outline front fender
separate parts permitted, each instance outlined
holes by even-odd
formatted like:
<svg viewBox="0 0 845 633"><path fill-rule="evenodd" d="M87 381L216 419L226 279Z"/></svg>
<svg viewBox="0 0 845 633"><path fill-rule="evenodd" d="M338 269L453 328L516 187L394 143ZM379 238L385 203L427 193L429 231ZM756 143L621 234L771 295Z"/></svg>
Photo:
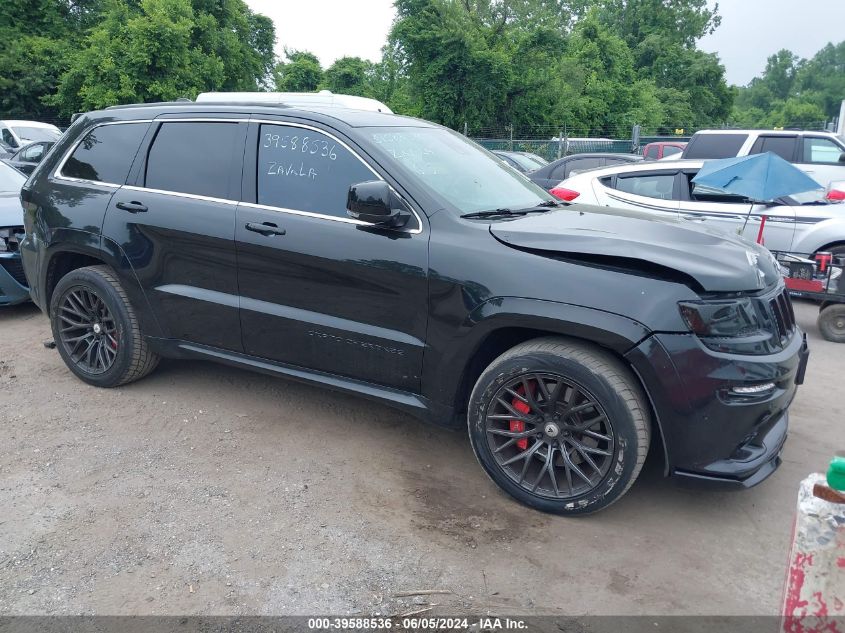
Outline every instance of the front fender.
<svg viewBox="0 0 845 633"><path fill-rule="evenodd" d="M620 315L581 306L542 300L514 297L495 297L477 306L458 327L431 322L429 332L429 344L425 356L423 370L423 394L431 400L454 406L461 400L463 390L472 386L466 384L466 375L474 358L484 351L484 346L498 334L508 331L536 331L538 335L561 335L592 342L621 356L649 335L650 331L642 324Z"/></svg>
<svg viewBox="0 0 845 633"><path fill-rule="evenodd" d="M812 254L826 246L835 243L845 243L845 219L839 218L831 218L816 223L808 230L801 232L801 224L799 224L799 232L793 245L792 251L799 253ZM845 207L842 209L845 214Z"/></svg>

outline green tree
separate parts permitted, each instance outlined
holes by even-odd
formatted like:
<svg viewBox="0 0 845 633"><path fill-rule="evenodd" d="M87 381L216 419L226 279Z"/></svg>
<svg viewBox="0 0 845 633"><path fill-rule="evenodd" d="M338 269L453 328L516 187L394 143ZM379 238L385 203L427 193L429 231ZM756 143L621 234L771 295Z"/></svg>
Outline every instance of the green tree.
<svg viewBox="0 0 845 633"><path fill-rule="evenodd" d="M595 0L599 18L612 32L620 37L634 50L650 36L659 36L665 44L674 44L687 48L694 48L698 40L714 31L722 23L718 11L718 3L709 9L707 0Z"/></svg>
<svg viewBox="0 0 845 633"><path fill-rule="evenodd" d="M241 0L214 2L210 0L149 0L130 2L123 0L102 0L98 21L88 32L77 51L70 56L67 69L61 76L56 94L45 100L66 114L121 103L194 98L198 92L210 90L255 90L264 85L272 67L273 26L267 19L253 14Z"/></svg>
<svg viewBox="0 0 845 633"><path fill-rule="evenodd" d="M372 96L372 84L374 80L374 65L370 62L357 57L342 57L335 61L325 72L323 78L323 86L333 92L361 96Z"/></svg>
<svg viewBox="0 0 845 633"><path fill-rule="evenodd" d="M830 42L825 46L811 59L801 64L796 74L793 94L800 94L820 107L824 112L827 118L831 118L839 114L841 101L845 96L845 40L835 45Z"/></svg>
<svg viewBox="0 0 845 633"><path fill-rule="evenodd" d="M845 40L837 45L827 44L810 60L800 59L789 50L782 50L769 57L765 68L760 77L755 77L746 87L739 88L731 122L744 127L807 127L818 126L838 115L841 101L845 92Z"/></svg>
<svg viewBox="0 0 845 633"><path fill-rule="evenodd" d="M284 92L312 92L318 89L323 80L323 70L317 57L310 52L289 50L285 49L286 62L279 62L275 69L275 82L276 90Z"/></svg>
<svg viewBox="0 0 845 633"><path fill-rule="evenodd" d="M471 126L493 123L505 105L514 70L510 57L503 48L500 35L483 20L491 15L468 2L464 4L447 0L396 0L397 16L390 38L402 69L407 75L409 92L417 103L420 115L457 129L467 123Z"/></svg>
<svg viewBox="0 0 845 633"><path fill-rule="evenodd" d="M100 0L4 0L0 5L0 41L4 42L0 50L0 114L10 118L29 117L52 119L58 114L56 109L43 103L43 97L55 91L61 75L68 67L68 57L81 40L85 31L97 19Z"/></svg>

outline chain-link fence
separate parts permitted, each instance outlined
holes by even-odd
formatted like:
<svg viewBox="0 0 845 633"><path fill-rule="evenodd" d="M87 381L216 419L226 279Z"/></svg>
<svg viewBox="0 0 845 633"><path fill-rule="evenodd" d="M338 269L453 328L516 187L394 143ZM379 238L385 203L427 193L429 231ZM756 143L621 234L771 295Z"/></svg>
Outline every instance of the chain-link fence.
<svg viewBox="0 0 845 633"><path fill-rule="evenodd" d="M687 142L693 130L676 127L674 135L641 135L636 127L626 128L619 127L615 128L585 130L571 129L564 126L537 126L520 129L516 135L512 127L502 127L480 128L475 134L470 134L471 138L487 149L534 153L550 161L567 155L585 153L640 153L643 147L649 143L658 141Z"/></svg>

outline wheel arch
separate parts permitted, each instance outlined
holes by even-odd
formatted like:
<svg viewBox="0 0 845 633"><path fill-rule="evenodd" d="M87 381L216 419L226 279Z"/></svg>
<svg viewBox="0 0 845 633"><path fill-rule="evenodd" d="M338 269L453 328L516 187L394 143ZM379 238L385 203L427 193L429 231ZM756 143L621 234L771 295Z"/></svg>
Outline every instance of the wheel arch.
<svg viewBox="0 0 845 633"><path fill-rule="evenodd" d="M669 463L661 424L645 382L625 354L651 333L641 324L622 316L593 309L545 301L506 298L489 302L473 313L479 321L472 328L479 331L464 351L463 361L458 358L442 361L461 368L457 375L447 372L440 373L445 378L452 376L454 388L450 396L451 409L454 413L455 425L462 424L471 391L482 372L498 356L517 345L533 339L552 336L589 344L611 355L630 371L632 377L644 392L652 418L652 438L659 434L658 447L663 455L664 462Z"/></svg>
<svg viewBox="0 0 845 633"><path fill-rule="evenodd" d="M146 335L159 336L161 331L141 285L129 263L120 264L127 261L118 245L103 237L103 246L111 245L111 248L103 248L89 244L63 241L60 247L55 247L49 250L43 263L41 275L43 309L49 318L52 295L57 283L62 277L76 269L94 265L108 265L118 278L136 312L140 326Z"/></svg>
<svg viewBox="0 0 845 633"><path fill-rule="evenodd" d="M60 279L74 270L88 266L107 264L101 253L94 249L88 249L78 246L51 250L45 262L42 287L43 291L43 302L45 313L50 316L50 304L54 290Z"/></svg>
<svg viewBox="0 0 845 633"><path fill-rule="evenodd" d="M792 252L811 254L838 246L845 246L845 225L839 218L829 218L819 222L802 234L799 228L796 232L796 238L792 248Z"/></svg>
<svg viewBox="0 0 845 633"><path fill-rule="evenodd" d="M826 244L813 251L814 253L820 251L827 251L836 248L840 247L845 248L845 239L842 239Z"/></svg>
<svg viewBox="0 0 845 633"><path fill-rule="evenodd" d="M642 377L630 360L617 351L594 340L573 336L555 331L513 327L504 327L491 333L476 351L465 369L455 402L455 411L461 423L466 413L468 400L474 386L483 371L500 355L522 343L541 338L555 337L561 340L586 344L610 355L629 371L631 377L640 388L650 415L651 431L651 446L649 450L659 451L659 458L663 464L664 475L669 473L669 455L660 419L655 408L654 402Z"/></svg>

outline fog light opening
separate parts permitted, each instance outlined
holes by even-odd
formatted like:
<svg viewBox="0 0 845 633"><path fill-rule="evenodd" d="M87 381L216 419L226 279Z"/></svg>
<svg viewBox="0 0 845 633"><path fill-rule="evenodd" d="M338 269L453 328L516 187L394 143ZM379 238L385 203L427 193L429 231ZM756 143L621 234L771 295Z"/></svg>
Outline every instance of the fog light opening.
<svg viewBox="0 0 845 633"><path fill-rule="evenodd" d="M754 385L734 387L730 389L730 394L741 396L756 396L763 395L772 391L776 388L775 383L770 382Z"/></svg>

